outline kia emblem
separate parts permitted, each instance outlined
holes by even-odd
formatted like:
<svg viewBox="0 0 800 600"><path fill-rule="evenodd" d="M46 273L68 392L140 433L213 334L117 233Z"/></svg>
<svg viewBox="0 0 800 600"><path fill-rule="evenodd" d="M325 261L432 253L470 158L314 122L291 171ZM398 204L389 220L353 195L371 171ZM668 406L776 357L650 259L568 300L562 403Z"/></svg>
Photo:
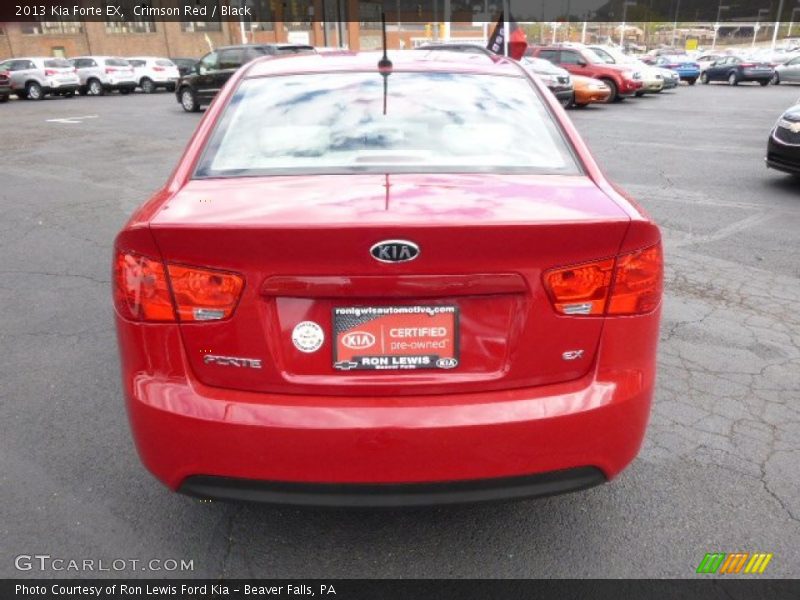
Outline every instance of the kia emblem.
<svg viewBox="0 0 800 600"><path fill-rule="evenodd" d="M371 255L378 261L386 263L392 263L407 262L416 259L420 253L420 249L418 245L408 240L384 240L372 246L370 250Z"/></svg>

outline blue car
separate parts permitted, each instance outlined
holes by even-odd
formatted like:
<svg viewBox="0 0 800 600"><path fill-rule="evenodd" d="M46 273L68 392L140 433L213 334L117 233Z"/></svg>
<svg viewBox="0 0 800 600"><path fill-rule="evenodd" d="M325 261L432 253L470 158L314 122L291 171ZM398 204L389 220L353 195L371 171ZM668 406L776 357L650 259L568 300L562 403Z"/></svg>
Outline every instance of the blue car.
<svg viewBox="0 0 800 600"><path fill-rule="evenodd" d="M654 65L663 68L667 68L676 72L682 81L686 81L690 85L694 85L700 76L700 65L692 60L686 55L668 55L666 56L660 56L656 58Z"/></svg>

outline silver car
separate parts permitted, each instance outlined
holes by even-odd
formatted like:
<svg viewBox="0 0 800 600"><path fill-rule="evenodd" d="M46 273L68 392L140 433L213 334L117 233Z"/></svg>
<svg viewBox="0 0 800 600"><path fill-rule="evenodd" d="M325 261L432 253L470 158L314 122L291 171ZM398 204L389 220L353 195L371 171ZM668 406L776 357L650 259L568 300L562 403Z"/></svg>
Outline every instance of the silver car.
<svg viewBox="0 0 800 600"><path fill-rule="evenodd" d="M771 82L776 85L783 83L800 83L800 56L796 56L781 64L777 65Z"/></svg>
<svg viewBox="0 0 800 600"><path fill-rule="evenodd" d="M137 87L138 83L132 65L125 58L106 56L84 56L71 59L80 80L80 86L79 91L81 95L91 95L100 96L109 91L117 90L122 94L129 94Z"/></svg>
<svg viewBox="0 0 800 600"><path fill-rule="evenodd" d="M0 65L0 70L8 71L12 92L22 99L41 100L47 95L60 95L66 97L71 97L79 87L79 79L73 66L65 59L53 57L21 57L3 61Z"/></svg>

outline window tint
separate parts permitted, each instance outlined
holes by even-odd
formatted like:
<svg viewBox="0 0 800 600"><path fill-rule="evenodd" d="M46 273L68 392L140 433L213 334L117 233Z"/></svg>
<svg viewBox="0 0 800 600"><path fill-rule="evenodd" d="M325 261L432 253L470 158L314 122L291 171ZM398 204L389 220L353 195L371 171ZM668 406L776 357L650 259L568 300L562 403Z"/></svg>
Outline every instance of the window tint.
<svg viewBox="0 0 800 600"><path fill-rule="evenodd" d="M200 62L203 67L208 70L216 70L218 63L218 57L217 52L211 52L203 57Z"/></svg>
<svg viewBox="0 0 800 600"><path fill-rule="evenodd" d="M553 62L558 62L558 51L552 50L542 50L538 56L543 59Z"/></svg>
<svg viewBox="0 0 800 600"><path fill-rule="evenodd" d="M219 69L238 69L243 63L244 49L239 48L235 49L221 50L219 56Z"/></svg>
<svg viewBox="0 0 800 600"><path fill-rule="evenodd" d="M131 65L127 60L118 58L109 58L104 60L107 66L122 67L127 67Z"/></svg>
<svg viewBox="0 0 800 600"><path fill-rule="evenodd" d="M315 173L392 172L476 172L579 173L572 154L544 104L527 79L504 76L440 73L393 73L386 81L386 95L382 76L376 72L362 73L322 74L268 77L241 81L205 151L196 175L204 177Z"/></svg>
<svg viewBox="0 0 800 600"><path fill-rule="evenodd" d="M155 59L155 64L159 66L172 67L176 66L173 62L167 59L157 59L156 61Z"/></svg>
<svg viewBox="0 0 800 600"><path fill-rule="evenodd" d="M135 59L131 59L128 61L132 67L141 67L146 65L146 61L144 60Z"/></svg>
<svg viewBox="0 0 800 600"><path fill-rule="evenodd" d="M56 58L54 59L49 59L44 61L44 66L50 68L70 68L72 65L65 59Z"/></svg>
<svg viewBox="0 0 800 600"><path fill-rule="evenodd" d="M561 53L560 62L563 64L571 64L575 65L580 62L584 62L581 57L577 52L569 51L563 51L562 49Z"/></svg>

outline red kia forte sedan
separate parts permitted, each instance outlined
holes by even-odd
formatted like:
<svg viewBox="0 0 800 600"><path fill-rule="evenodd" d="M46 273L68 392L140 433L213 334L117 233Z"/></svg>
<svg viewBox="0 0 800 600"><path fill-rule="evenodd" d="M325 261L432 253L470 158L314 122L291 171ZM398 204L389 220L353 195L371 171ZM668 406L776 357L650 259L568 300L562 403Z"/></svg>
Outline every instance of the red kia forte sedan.
<svg viewBox="0 0 800 600"><path fill-rule="evenodd" d="M257 60L239 70L205 114L169 182L134 214L115 240L114 297L124 391L135 443L146 467L170 489L207 498L347 506L398 506L538 496L582 489L612 479L636 456L644 435L653 392L662 285L660 231L644 212L606 180L555 98L515 62L472 55L413 51L390 53L388 63L375 54L332 54Z"/></svg>

